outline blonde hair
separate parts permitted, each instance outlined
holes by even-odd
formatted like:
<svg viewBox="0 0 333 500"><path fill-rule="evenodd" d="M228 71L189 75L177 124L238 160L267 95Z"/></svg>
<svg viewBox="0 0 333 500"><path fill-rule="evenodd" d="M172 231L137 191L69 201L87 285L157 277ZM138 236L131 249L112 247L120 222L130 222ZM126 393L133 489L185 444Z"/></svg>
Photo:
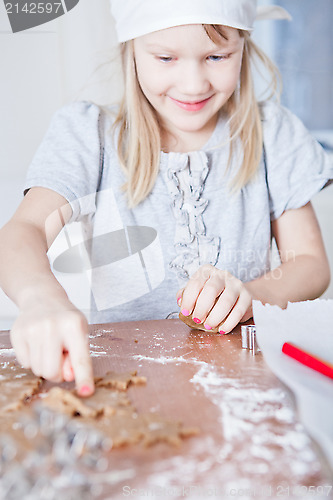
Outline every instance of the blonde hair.
<svg viewBox="0 0 333 500"><path fill-rule="evenodd" d="M114 131L118 131L118 157L127 179L122 189L126 192L129 208L134 207L144 200L152 190L159 172L161 145L160 128L156 112L144 95L138 82L134 54L134 45L132 40L121 45L121 52L125 84L124 95L114 125ZM232 191L237 191L247 184L256 174L262 154L263 140L260 109L255 94L251 66L252 62L259 62L267 68L271 79L268 86L271 90L270 97L278 94L280 80L278 70L272 62L250 38L248 32L239 30L240 36L245 37L239 87L229 99L224 108L229 118L230 138L230 147L228 167L230 167L232 156L236 148L236 143L240 139L242 146L241 167L232 182ZM219 42L218 37L225 37L222 26L214 25L203 25L207 34L215 43Z"/></svg>

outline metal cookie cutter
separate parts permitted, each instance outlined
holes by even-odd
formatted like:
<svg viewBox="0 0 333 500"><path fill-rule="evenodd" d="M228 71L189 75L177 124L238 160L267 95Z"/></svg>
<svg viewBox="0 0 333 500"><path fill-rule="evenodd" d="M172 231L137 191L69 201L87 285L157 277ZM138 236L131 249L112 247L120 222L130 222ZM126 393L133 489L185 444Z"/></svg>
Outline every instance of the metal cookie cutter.
<svg viewBox="0 0 333 500"><path fill-rule="evenodd" d="M260 350L258 347L256 340L256 329L255 325L243 325L242 324L241 329L242 348L251 350L255 355L257 353L256 352Z"/></svg>

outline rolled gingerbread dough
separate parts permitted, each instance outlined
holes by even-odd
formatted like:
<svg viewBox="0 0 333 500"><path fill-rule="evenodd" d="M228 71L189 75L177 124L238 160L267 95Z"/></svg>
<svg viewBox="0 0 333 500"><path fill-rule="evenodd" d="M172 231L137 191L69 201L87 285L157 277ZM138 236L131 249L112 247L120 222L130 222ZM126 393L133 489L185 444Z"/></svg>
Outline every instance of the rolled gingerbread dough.
<svg viewBox="0 0 333 500"><path fill-rule="evenodd" d="M218 333L219 331L219 327L209 330L206 329L203 324L198 324L193 321L192 316L184 316L180 311L179 315L179 319L180 319L188 326L193 329L207 331L205 332L214 333Z"/></svg>
<svg viewBox="0 0 333 500"><path fill-rule="evenodd" d="M36 377L31 371L23 368L11 362L1 363L0 376L1 389L0 394L0 413L11 411L16 411L22 408L27 400L29 398L38 392L39 389L42 384L42 380L40 377Z"/></svg>
<svg viewBox="0 0 333 500"><path fill-rule="evenodd" d="M112 447L115 448L126 445L141 443L145 446L150 446L160 441L179 446L181 439L198 433L198 428L184 428L181 422L169 420L155 413L138 414L126 393L127 389L132 385L146 384L146 377L138 376L135 370L129 373L120 373L110 372L101 377L95 379L96 388L94 394L87 398L79 398L74 390L70 391L58 386L52 388L47 392L38 394L38 398L42 405L75 419L77 423L99 430L112 440ZM18 441L18 447L22 449L28 449L27 436L23 435L20 419L31 414L30 403L30 398L38 393L44 380L35 376L31 371L22 368L12 363L3 363L0 372L0 379L2 386L2 390L0 394L0 421L1 429Z"/></svg>

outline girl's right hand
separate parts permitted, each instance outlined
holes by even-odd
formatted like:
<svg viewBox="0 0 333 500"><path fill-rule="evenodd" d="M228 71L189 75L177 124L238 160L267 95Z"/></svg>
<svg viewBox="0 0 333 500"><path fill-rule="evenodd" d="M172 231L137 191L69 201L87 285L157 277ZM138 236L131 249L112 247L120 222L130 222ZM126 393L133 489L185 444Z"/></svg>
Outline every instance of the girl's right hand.
<svg viewBox="0 0 333 500"><path fill-rule="evenodd" d="M70 303L60 304L39 304L34 305L27 310L22 311L15 322L10 333L11 342L19 362L24 368L30 368L35 374L53 382L72 381L75 377L77 393L81 396L90 396L94 391L94 384L92 364L89 353L88 336L88 324L84 315Z"/></svg>

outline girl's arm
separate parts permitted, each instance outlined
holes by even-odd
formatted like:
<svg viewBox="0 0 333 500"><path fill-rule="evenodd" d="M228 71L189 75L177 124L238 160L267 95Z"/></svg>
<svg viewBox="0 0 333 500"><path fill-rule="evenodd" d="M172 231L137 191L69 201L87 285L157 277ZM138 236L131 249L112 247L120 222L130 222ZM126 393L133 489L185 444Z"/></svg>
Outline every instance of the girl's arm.
<svg viewBox="0 0 333 500"><path fill-rule="evenodd" d="M330 281L330 269L323 242L319 225L310 202L301 208L284 212L278 219L272 222L272 232L275 237L281 261L281 265L276 269L253 281L244 285L253 297L265 303L276 304L283 308L287 306L288 301L293 302L317 298L326 290Z"/></svg>
<svg viewBox="0 0 333 500"><path fill-rule="evenodd" d="M228 333L240 322L245 321L252 316L252 300L257 299L264 303L276 304L283 308L287 306L288 301L293 302L316 298L324 292L330 282L330 275L329 266L320 230L312 205L308 203L305 207L284 212L279 218L272 223L272 231L276 240L281 260L281 265L263 276L250 282L243 283L228 272L209 265L203 266L191 278L185 288L177 293L178 303L184 316L192 315L193 320L204 325L207 330L219 326L220 333Z"/></svg>
<svg viewBox="0 0 333 500"><path fill-rule="evenodd" d="M92 367L87 340L88 326L86 318L69 300L66 293L52 273L46 253L49 247L63 226L69 219L72 212L70 206L63 197L49 189L36 187L28 192L13 217L0 231L0 285L5 292L19 307L20 313L11 330L11 340L19 362L25 367L30 367L36 375L41 376L52 381L71 380L75 377L78 392L85 396L91 393L94 387Z"/></svg>

